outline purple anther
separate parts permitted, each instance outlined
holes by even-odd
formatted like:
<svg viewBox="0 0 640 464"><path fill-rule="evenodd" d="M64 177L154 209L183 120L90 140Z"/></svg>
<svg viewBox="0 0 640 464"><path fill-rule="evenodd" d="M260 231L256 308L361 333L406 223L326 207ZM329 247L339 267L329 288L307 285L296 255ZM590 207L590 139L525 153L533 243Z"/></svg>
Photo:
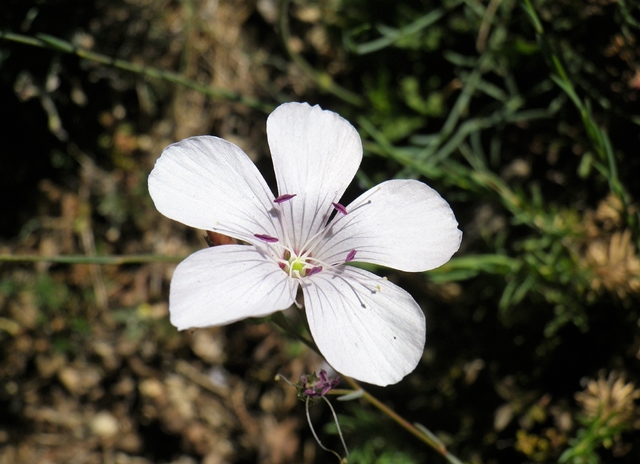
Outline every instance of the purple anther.
<svg viewBox="0 0 640 464"><path fill-rule="evenodd" d="M327 372L323 369L321 369L320 372L319 376L322 383L326 383L330 382L328 376Z"/></svg>
<svg viewBox="0 0 640 464"><path fill-rule="evenodd" d="M330 379L325 371L321 369L319 377L314 373L309 376L309 378L305 375L301 376L301 380L298 389L298 396L302 398L306 396L310 398L318 398L326 395L331 390L335 388L340 382L339 378Z"/></svg>
<svg viewBox="0 0 640 464"><path fill-rule="evenodd" d="M340 380L337 378L329 379L326 371L322 370L320 372L320 380L316 383L315 387L316 393L318 393L322 396L326 395L327 392L334 388L339 384ZM317 391L320 390L320 392Z"/></svg>
<svg viewBox="0 0 640 464"><path fill-rule="evenodd" d="M339 212L345 215L347 214L347 212L346 207L345 207L339 203L333 202L332 203L333 207Z"/></svg>
<svg viewBox="0 0 640 464"><path fill-rule="evenodd" d="M329 391L339 384L339 379L336 378L331 381L323 386L320 393L321 396L325 396Z"/></svg>
<svg viewBox="0 0 640 464"><path fill-rule="evenodd" d="M275 202L273 203L280 204L289 200L290 200L298 194L284 194L279 196L273 201Z"/></svg>
<svg viewBox="0 0 640 464"><path fill-rule="evenodd" d="M309 277L322 271L324 269L320 266L315 266L317 267L313 267L306 273L306 277Z"/></svg>
<svg viewBox="0 0 640 464"><path fill-rule="evenodd" d="M345 260L345 263L348 262L352 261L355 257L357 252L355 249L352 249L348 254Z"/></svg>
<svg viewBox="0 0 640 464"><path fill-rule="evenodd" d="M254 234L255 237L265 242L270 243L274 243L280 241L276 238L265 234Z"/></svg>

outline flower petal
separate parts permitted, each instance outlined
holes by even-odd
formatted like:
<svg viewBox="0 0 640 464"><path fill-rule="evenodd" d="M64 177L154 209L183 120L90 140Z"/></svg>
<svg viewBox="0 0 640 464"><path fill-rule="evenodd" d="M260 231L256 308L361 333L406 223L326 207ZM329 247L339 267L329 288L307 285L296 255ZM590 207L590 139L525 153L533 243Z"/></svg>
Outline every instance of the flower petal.
<svg viewBox="0 0 640 464"><path fill-rule="evenodd" d="M149 176L149 192L157 208L163 215L193 227L217 232L252 243L258 242L254 234L278 236L279 232L270 212L274 208L273 195L256 166L238 146L219 138L210 136L201 136L186 139L166 147Z"/></svg>
<svg viewBox="0 0 640 464"><path fill-rule="evenodd" d="M346 215L337 215L334 219L333 230L315 250L315 255L328 263L344 262L351 252L355 249L354 261L372 263L408 272L420 272L436 268L447 262L459 248L462 235L450 206L437 192L423 183L415 180L391 180L382 183L366 192L348 206Z"/></svg>
<svg viewBox="0 0 640 464"><path fill-rule="evenodd" d="M261 317L289 307L293 302L297 288L297 283L286 275L275 262L264 256L259 248L243 245L226 245L201 250L191 255L177 266L171 281L169 307L171 323L180 330L197 327L203 327L228 324L249 317Z"/></svg>
<svg viewBox="0 0 640 464"><path fill-rule="evenodd" d="M335 113L323 110L318 106L312 107L305 103L289 103L279 106L267 119L267 134L277 180L279 196L287 194L298 196L281 205L286 214L290 238L294 247L298 249L326 223L333 209L332 202L338 201L355 175L362 158L362 144L358 133L350 123Z"/></svg>
<svg viewBox="0 0 640 464"><path fill-rule="evenodd" d="M308 322L315 342L329 364L341 373L372 384L383 386L399 382L406 375L415 369L422 355L425 341L425 317L419 306L407 292L383 278L363 270L347 266L339 273L321 272L302 285Z"/></svg>

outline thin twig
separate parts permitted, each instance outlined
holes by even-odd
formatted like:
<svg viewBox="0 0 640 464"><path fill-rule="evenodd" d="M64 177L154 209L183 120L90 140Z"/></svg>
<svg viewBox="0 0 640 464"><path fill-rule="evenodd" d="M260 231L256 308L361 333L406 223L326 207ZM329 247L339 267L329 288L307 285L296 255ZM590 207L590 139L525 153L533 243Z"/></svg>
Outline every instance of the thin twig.
<svg viewBox="0 0 640 464"><path fill-rule="evenodd" d="M444 445L437 443L414 426L398 414L375 397L362 388L355 380L345 376L340 376L355 390L362 390L362 398L374 406L393 420L406 430L434 449L439 453L444 456L448 453Z"/></svg>
<svg viewBox="0 0 640 464"><path fill-rule="evenodd" d="M274 109L273 105L250 98L233 91L217 87L202 85L178 73L163 70L149 66L137 64L124 60L115 58L78 47L67 41L45 34L39 34L35 37L0 31L0 39L25 44L31 46L55 50L65 53L72 54L84 59L126 71L188 87L212 98L241 103L249 107L269 114Z"/></svg>
<svg viewBox="0 0 640 464"><path fill-rule="evenodd" d="M89 264L112 265L138 264L153 263L177 263L185 259L185 256L146 255L123 255L101 256L67 255L46 256L38 255L22 255L0 254L0 262L26 263L43 262L47 262L61 264Z"/></svg>
<svg viewBox="0 0 640 464"><path fill-rule="evenodd" d="M307 416L308 423L314 437L319 446L324 450L333 454L339 459L340 463L344 462L342 458L336 451L330 449L323 445L316 433L311 420L309 412L309 398L307 395L305 402L306 418Z"/></svg>
<svg viewBox="0 0 640 464"><path fill-rule="evenodd" d="M388 416L406 430L418 438L448 460L451 463L458 463L461 461L448 451L443 443L436 439L434 434L430 432L427 434L423 433L419 428L410 423L375 397L362 388L355 380L340 373L340 377L343 379L356 391L360 390L362 393L362 399L366 401ZM273 315L279 317L272 317L271 321L280 327L285 331L300 340L320 355L323 356L315 344L304 336L296 332L291 326L285 316L280 311ZM419 426L423 428L428 431L425 426Z"/></svg>
<svg viewBox="0 0 640 464"><path fill-rule="evenodd" d="M332 405L325 396L322 396L322 399L326 402L329 407L331 411L337 428L338 434L340 438L346 454L345 459L347 462L349 458L349 452L342 433L340 427L336 412L335 411Z"/></svg>

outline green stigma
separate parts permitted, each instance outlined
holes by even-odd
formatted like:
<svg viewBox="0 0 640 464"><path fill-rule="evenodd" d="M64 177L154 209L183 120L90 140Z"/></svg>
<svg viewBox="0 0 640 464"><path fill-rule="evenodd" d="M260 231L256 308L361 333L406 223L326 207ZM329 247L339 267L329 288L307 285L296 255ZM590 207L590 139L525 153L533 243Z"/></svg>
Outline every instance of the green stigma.
<svg viewBox="0 0 640 464"><path fill-rule="evenodd" d="M292 261L294 262L290 262L290 266L292 271L294 272L298 271L299 275L304 276L303 270L304 270L306 263L303 259L298 258L294 260Z"/></svg>
<svg viewBox="0 0 640 464"><path fill-rule="evenodd" d="M303 252L300 257L287 250L284 252L282 260L279 263L279 267L292 278L309 277L322 271L322 266L315 266L307 260L311 258L307 254Z"/></svg>

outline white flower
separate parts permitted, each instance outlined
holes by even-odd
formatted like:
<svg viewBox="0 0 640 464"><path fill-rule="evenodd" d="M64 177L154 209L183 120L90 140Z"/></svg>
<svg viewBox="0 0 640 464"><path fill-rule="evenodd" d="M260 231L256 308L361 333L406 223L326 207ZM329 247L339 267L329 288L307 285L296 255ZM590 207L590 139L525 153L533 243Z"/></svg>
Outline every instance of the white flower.
<svg viewBox="0 0 640 464"><path fill-rule="evenodd" d="M371 189L344 208L338 202L358 169L362 156L362 144L356 129L337 114L307 104L290 103L279 106L267 119L267 134L278 186L278 198L273 195L256 166L240 148L215 136L190 137L165 149L149 177L149 192L158 210L168 217L195 228L209 230L238 239L248 244L217 246L197 251L177 266L171 282L169 307L171 322L179 329L223 325L249 317L262 317L291 306L300 285L311 334L323 355L337 371L360 380L382 386L398 382L418 365L425 343L425 317L420 307L407 292L378 275L345 264L350 261L375 264L409 272L421 272L441 266L458 250L462 235L449 205L431 187L414 180L389 180Z"/></svg>

